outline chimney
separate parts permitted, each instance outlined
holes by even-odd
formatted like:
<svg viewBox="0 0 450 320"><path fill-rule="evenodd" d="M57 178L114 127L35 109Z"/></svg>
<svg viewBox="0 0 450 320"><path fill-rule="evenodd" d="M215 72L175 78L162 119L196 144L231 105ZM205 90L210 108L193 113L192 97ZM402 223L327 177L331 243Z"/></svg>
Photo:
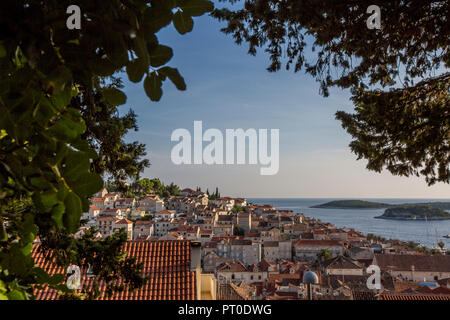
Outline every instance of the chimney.
<svg viewBox="0 0 450 320"><path fill-rule="evenodd" d="M196 271L197 269L201 269L201 242L197 241L192 241L190 242L191 252L190 267L190 271Z"/></svg>
<svg viewBox="0 0 450 320"><path fill-rule="evenodd" d="M196 299L199 300L201 299L201 242L197 241L191 241L190 244L191 251L190 264L190 270L191 272L195 272L196 278Z"/></svg>

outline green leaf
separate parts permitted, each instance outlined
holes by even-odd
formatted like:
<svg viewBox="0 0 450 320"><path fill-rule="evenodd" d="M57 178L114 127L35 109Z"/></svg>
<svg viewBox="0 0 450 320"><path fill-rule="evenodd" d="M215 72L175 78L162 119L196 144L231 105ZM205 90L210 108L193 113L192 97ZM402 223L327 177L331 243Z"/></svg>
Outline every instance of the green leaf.
<svg viewBox="0 0 450 320"><path fill-rule="evenodd" d="M182 8L184 13L190 16L200 16L207 12L213 11L214 7L214 6L213 2L206 0L183 0L185 1L180 1L180 5L179 3L180 8Z"/></svg>
<svg viewBox="0 0 450 320"><path fill-rule="evenodd" d="M45 207L50 208L52 207L59 202L58 198L57 197L57 193L53 192L47 192L40 195L40 200Z"/></svg>
<svg viewBox="0 0 450 320"><path fill-rule="evenodd" d="M35 237L38 232L38 228L35 224L34 221L34 217L31 213L27 213L24 217L24 219L21 224L20 226L21 242L22 244L26 244L27 242L31 243L34 241Z"/></svg>
<svg viewBox="0 0 450 320"><path fill-rule="evenodd" d="M162 95L162 88L161 90L162 83L161 79L154 73L156 72L152 72L150 75L145 78L144 83L144 89L148 97L153 101L159 101Z"/></svg>
<svg viewBox="0 0 450 320"><path fill-rule="evenodd" d="M86 172L80 174L78 179L70 183L71 187L75 190L77 194L84 196L89 196L97 192L101 189L103 185L103 181L99 175L90 172Z"/></svg>
<svg viewBox="0 0 450 320"><path fill-rule="evenodd" d="M50 128L47 132L52 135L62 140L68 139L71 140L75 140L81 134L86 130L86 126L78 110L71 108L69 108L63 115L61 119L56 121Z"/></svg>
<svg viewBox="0 0 450 320"><path fill-rule="evenodd" d="M155 33L165 26L169 25L172 20L173 13L169 8L163 5L159 5L153 6L148 8L144 11L143 21L144 19L143 26L145 33Z"/></svg>
<svg viewBox="0 0 450 320"><path fill-rule="evenodd" d="M5 57L7 53L5 48L3 47L5 46L0 45L0 58L4 58Z"/></svg>
<svg viewBox="0 0 450 320"><path fill-rule="evenodd" d="M88 65L91 69L94 74L105 77L112 75L117 69L117 67L107 58L99 58L94 61L95 60L89 60L89 64Z"/></svg>
<svg viewBox="0 0 450 320"><path fill-rule="evenodd" d="M30 242L28 243L21 249L22 253L25 256L27 256L32 253L31 252L33 248L33 244L34 243Z"/></svg>
<svg viewBox="0 0 450 320"><path fill-rule="evenodd" d="M64 176L66 180L70 181L74 181L78 179L81 174L89 171L90 165L89 159L87 155L83 152L79 152L71 151L64 160L65 162L65 166L62 171L62 175Z"/></svg>
<svg viewBox="0 0 450 320"><path fill-rule="evenodd" d="M137 36L133 41L133 49L137 56L141 59L141 63L146 67L148 66L149 62L149 53L146 40L144 37Z"/></svg>
<svg viewBox="0 0 450 320"><path fill-rule="evenodd" d="M62 91L67 87L71 87L72 81L72 73L70 69L64 66L59 66L53 70L46 80L46 89L48 90L53 87L53 93L55 93L55 91Z"/></svg>
<svg viewBox="0 0 450 320"><path fill-rule="evenodd" d="M169 67L163 67L159 69L158 68L158 73L160 73L168 77L171 81L177 88L179 90L186 90L186 84L183 77L179 73L178 69Z"/></svg>
<svg viewBox="0 0 450 320"><path fill-rule="evenodd" d="M59 203L55 206L54 206L51 212L51 217L58 227L62 227L63 225L63 216L65 211L65 207L63 203Z"/></svg>
<svg viewBox="0 0 450 320"><path fill-rule="evenodd" d="M7 294L8 299L11 300L25 300L25 297L23 293L18 290L13 290Z"/></svg>
<svg viewBox="0 0 450 320"><path fill-rule="evenodd" d="M173 17L173 23L177 31L182 35L191 31L192 31L193 27L193 20L191 16L181 11L177 11Z"/></svg>
<svg viewBox="0 0 450 320"><path fill-rule="evenodd" d="M126 71L128 75L130 81L135 82L140 82L142 79L147 69L144 64L141 57L137 59L129 62L126 67Z"/></svg>
<svg viewBox="0 0 450 320"><path fill-rule="evenodd" d="M1 218L0 219L0 242L3 242L8 240L8 236L6 231L5 228L4 224Z"/></svg>
<svg viewBox="0 0 450 320"><path fill-rule="evenodd" d="M160 5L162 5L167 8L171 10L175 8L176 6L177 8L177 0L165 0L160 2Z"/></svg>
<svg viewBox="0 0 450 320"><path fill-rule="evenodd" d="M105 88L103 89L102 90L102 94L106 101L113 106L117 106L125 104L126 102L127 97L123 92L116 88Z"/></svg>
<svg viewBox="0 0 450 320"><path fill-rule="evenodd" d="M56 274L48 278L48 284L53 285L57 285L63 282L64 280L65 275L63 274Z"/></svg>
<svg viewBox="0 0 450 320"><path fill-rule="evenodd" d="M162 66L163 65L169 61L172 57L173 56L173 52L171 48L167 46L162 45L158 45L157 47L150 52L150 62L151 66L156 67Z"/></svg>
<svg viewBox="0 0 450 320"><path fill-rule="evenodd" d="M76 232L78 227L82 212L81 207L81 201L79 197L75 193L71 191L67 195L64 201L65 209L66 207L65 213L63 218L64 226L72 233Z"/></svg>

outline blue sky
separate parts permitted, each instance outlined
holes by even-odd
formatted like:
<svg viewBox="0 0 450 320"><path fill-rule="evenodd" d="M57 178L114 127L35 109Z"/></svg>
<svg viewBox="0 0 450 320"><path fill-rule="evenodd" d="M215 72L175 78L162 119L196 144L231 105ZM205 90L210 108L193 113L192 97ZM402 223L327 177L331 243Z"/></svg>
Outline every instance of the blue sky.
<svg viewBox="0 0 450 320"><path fill-rule="evenodd" d="M173 48L174 56L168 65L179 69L187 84L187 91L178 91L168 80L163 86L164 94L160 102L151 102L146 96L141 83L137 84L128 82L125 75L125 91L128 97L127 104L119 108L124 112L132 108L138 116L139 131L128 134L126 139L130 141L136 140L146 144L151 167L144 172L143 176L160 178L165 183L174 182L183 187L220 188L222 195L253 197L311 197L378 198L389 197L412 198L449 198L450 187L444 184L428 187L422 179L395 177L386 172L380 174L367 171L363 160L358 161L348 148L350 137L333 117L337 110L353 111L348 90L332 89L327 99L319 95L319 85L308 75L283 70L276 73L267 72L268 56L261 51L256 57L248 55L246 46L237 46L230 37L220 32L221 24L208 16L195 18L194 31L185 35L179 35L171 25L160 31L158 37L160 42ZM260 165L174 165L170 158L171 149L177 143L169 141L172 131L178 128L185 128L192 132L194 119L203 121L203 129L216 128L222 130L239 128L280 129L280 169L277 175L263 177L259 173Z"/></svg>

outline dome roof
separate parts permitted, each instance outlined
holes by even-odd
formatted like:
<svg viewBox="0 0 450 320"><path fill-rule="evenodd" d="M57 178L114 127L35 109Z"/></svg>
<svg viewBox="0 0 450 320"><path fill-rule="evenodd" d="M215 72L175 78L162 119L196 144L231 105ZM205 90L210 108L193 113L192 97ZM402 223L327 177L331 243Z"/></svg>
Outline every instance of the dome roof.
<svg viewBox="0 0 450 320"><path fill-rule="evenodd" d="M303 279L303 283L310 284L315 284L319 283L319 280L317 274L311 271L308 271L304 274Z"/></svg>

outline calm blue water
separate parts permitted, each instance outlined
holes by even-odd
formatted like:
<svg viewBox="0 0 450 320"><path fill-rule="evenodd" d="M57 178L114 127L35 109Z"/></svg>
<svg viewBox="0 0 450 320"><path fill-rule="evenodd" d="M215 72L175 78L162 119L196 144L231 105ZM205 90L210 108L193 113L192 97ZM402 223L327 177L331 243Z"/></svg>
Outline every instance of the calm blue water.
<svg viewBox="0 0 450 320"><path fill-rule="evenodd" d="M311 206L320 204L335 200L346 200L344 199L326 199L286 198L248 198L247 201L258 205L269 204L274 206L278 209L284 209L293 210L294 213L301 212L307 216L317 218L322 221L332 223L338 227L348 227L353 228L366 234L371 233L387 238L398 239L404 241L414 241L429 247L436 246L437 242L442 241L446 244L445 248L450 248L450 239L443 238L443 235L450 234L450 220L436 221L406 221L375 219L374 217L383 214L384 209L366 209L362 210L354 209L335 209L309 208ZM448 202L450 199L359 199L363 200L387 203L392 204L410 203L431 202Z"/></svg>

